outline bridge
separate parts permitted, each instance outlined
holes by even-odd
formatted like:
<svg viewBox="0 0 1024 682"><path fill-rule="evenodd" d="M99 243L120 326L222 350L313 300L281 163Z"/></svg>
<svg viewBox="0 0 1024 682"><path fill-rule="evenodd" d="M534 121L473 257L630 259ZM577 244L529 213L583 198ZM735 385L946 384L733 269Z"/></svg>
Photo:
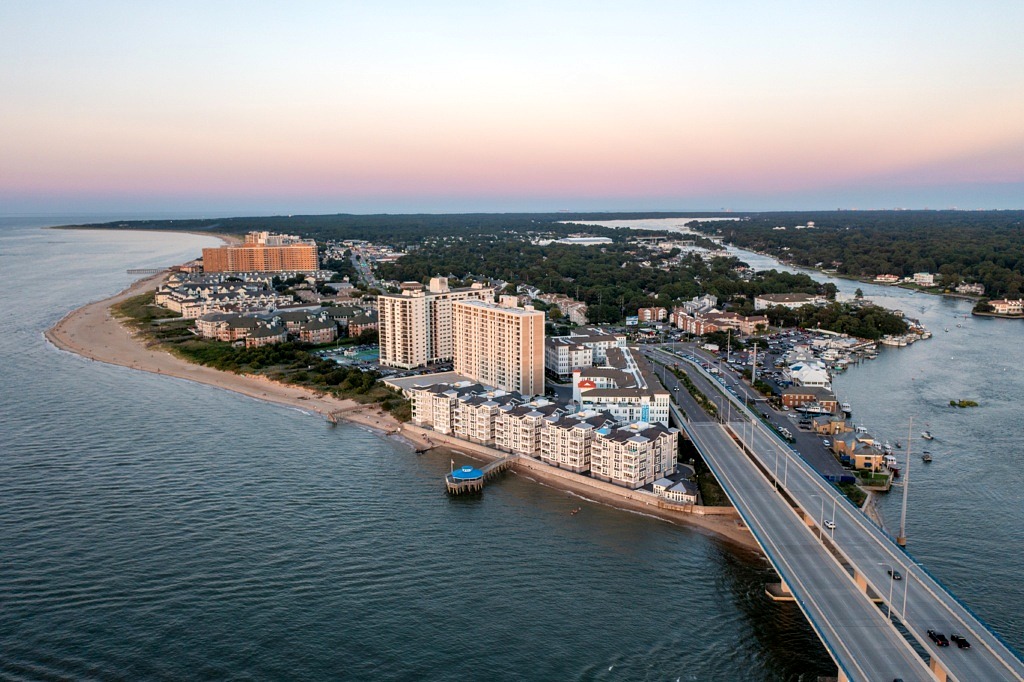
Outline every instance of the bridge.
<svg viewBox="0 0 1024 682"><path fill-rule="evenodd" d="M685 410L672 406L673 419L687 432L781 578L784 591L790 593L838 666L840 680L1024 680L1024 661L923 567L773 432L733 394L722 390L721 383L688 357L655 351L662 361L680 362L696 387L721 405L717 421L706 414L671 374L663 379ZM928 629L964 635L971 643L971 650L936 646L927 635ZM903 580L890 579L889 570L901 572ZM827 519L834 523L834 528L824 526Z"/></svg>
<svg viewBox="0 0 1024 682"><path fill-rule="evenodd" d="M167 268L135 268L133 269L129 269L125 272L130 275L145 275L158 274Z"/></svg>

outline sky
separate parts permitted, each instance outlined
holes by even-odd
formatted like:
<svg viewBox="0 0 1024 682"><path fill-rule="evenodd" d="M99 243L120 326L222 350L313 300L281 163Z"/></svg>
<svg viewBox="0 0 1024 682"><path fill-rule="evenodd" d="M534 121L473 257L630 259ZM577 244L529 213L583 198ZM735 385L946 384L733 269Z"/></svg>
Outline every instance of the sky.
<svg viewBox="0 0 1024 682"><path fill-rule="evenodd" d="M0 4L0 214L91 211L230 214L593 210L742 210L868 208L1024 208L1024 2L700 2L672 1L362 2L146 2L9 0Z"/></svg>

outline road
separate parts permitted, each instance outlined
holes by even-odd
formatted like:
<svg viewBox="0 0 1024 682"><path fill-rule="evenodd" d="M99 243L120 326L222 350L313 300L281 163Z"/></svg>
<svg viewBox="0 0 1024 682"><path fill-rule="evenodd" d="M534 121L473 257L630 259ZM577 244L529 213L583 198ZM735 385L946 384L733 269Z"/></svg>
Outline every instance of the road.
<svg viewBox="0 0 1024 682"><path fill-rule="evenodd" d="M889 621L883 612L862 593L846 570L816 538L813 531L740 450L721 424L710 421L688 423L685 428L741 514L765 553L796 598L801 609L840 668L850 680L933 680L931 673L919 655Z"/></svg>
<svg viewBox="0 0 1024 682"><path fill-rule="evenodd" d="M826 531L829 541L847 564L875 591L925 650L956 680L1024 680L1024 662L918 563L836 489L825 481L802 457L798 456L775 434L745 409L741 400L723 391L721 399L730 402L736 418L728 424L734 435L749 443L756 458L767 472L778 472L778 483L819 526L826 518L835 521L835 529ZM740 474L745 468L765 478L732 441L703 434L723 427L705 423L689 425L701 452L716 463L731 480L746 481ZM973 647L969 650L935 646L926 635L928 628L947 634L958 632L967 637ZM716 381L694 363L688 363L691 375L699 374L710 391ZM892 581L886 573L891 568L904 575L901 581ZM749 512L763 524L762 513L771 513L769 508ZM743 505L757 501L756 497L739 502ZM807 585L816 591L820 586L813 581Z"/></svg>

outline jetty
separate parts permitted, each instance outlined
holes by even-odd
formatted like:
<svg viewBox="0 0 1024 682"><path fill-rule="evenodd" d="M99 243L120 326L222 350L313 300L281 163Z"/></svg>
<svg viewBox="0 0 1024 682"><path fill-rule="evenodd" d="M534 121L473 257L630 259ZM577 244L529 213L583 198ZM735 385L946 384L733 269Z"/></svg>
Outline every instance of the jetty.
<svg viewBox="0 0 1024 682"><path fill-rule="evenodd" d="M491 462L480 468L465 466L453 470L444 476L447 492L453 495L482 492L485 483L499 473L511 468L517 457L513 455L508 455Z"/></svg>

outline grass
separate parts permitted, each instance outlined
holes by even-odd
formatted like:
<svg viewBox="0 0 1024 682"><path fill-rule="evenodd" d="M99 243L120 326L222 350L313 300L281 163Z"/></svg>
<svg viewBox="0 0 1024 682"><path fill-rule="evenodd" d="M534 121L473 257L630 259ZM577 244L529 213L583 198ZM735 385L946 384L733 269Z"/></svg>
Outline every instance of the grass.
<svg viewBox="0 0 1024 682"><path fill-rule="evenodd" d="M156 320L181 316L154 304L155 293L151 292L127 299L113 307L114 314L139 331L147 339L186 361L238 374L255 374L343 399L351 399L363 404L379 404L402 422L411 419L411 404L397 392L380 382L377 374L339 365L315 355L317 349L333 347L334 343L317 346L295 342L252 348L238 347L230 343L201 339L190 332L193 320L179 319L155 325Z"/></svg>

